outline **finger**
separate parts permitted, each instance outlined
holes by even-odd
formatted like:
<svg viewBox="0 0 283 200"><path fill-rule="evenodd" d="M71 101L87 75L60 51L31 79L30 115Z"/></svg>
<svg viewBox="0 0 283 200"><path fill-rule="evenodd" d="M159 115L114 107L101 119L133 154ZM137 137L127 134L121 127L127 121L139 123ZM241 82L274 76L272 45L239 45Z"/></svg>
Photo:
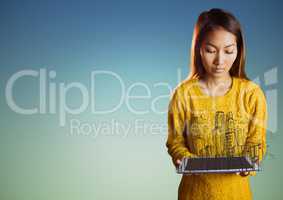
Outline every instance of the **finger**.
<svg viewBox="0 0 283 200"><path fill-rule="evenodd" d="M249 175L251 173L247 172L241 172L240 175L244 177Z"/></svg>

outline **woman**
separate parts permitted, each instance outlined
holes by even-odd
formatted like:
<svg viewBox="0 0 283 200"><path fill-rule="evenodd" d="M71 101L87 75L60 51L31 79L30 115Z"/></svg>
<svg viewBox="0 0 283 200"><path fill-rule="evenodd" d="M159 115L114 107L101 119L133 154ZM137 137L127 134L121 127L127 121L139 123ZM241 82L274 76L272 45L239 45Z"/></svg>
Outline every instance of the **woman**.
<svg viewBox="0 0 283 200"><path fill-rule="evenodd" d="M176 168L180 164L183 157L216 156L228 156L250 155L249 148L257 146L256 162L260 164L266 151L266 125L267 115L266 102L264 94L260 87L248 79L245 73L245 49L244 40L240 25L236 18L229 12L219 9L211 9L200 14L194 29L191 51L191 72L188 78L180 83L175 89L171 97L168 113L168 136L166 144L169 153ZM179 186L178 195L178 200L231 200L235 199L248 200L252 199L252 194L249 179L250 175L255 175L254 171L253 173L242 173L183 175Z"/></svg>

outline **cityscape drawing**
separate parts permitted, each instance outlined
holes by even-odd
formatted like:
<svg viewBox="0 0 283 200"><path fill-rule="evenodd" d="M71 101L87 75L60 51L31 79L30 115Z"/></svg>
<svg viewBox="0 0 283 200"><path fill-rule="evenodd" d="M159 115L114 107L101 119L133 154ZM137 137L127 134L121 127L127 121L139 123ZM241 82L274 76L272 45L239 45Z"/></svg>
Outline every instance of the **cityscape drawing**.
<svg viewBox="0 0 283 200"><path fill-rule="evenodd" d="M248 127L248 122L239 118L235 119L233 112L229 112L225 113L222 111L216 111L214 115L214 124L212 130L207 121L207 116L200 115L202 116L193 115L190 126L189 131L193 138L191 141L194 153L201 157L231 157L248 156L251 161L258 163L259 159L259 155L262 147L261 141L256 144L248 144L246 143Z"/></svg>

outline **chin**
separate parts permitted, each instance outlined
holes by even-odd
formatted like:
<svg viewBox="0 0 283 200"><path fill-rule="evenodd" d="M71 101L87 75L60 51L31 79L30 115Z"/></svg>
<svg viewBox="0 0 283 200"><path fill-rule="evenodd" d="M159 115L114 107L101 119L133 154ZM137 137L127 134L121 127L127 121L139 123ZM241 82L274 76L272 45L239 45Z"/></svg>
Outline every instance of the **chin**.
<svg viewBox="0 0 283 200"><path fill-rule="evenodd" d="M225 77L229 74L225 72L222 73L211 73L210 76L213 77L218 78Z"/></svg>
<svg viewBox="0 0 283 200"><path fill-rule="evenodd" d="M214 76L224 76L228 74L224 72L223 72L221 73L213 73Z"/></svg>

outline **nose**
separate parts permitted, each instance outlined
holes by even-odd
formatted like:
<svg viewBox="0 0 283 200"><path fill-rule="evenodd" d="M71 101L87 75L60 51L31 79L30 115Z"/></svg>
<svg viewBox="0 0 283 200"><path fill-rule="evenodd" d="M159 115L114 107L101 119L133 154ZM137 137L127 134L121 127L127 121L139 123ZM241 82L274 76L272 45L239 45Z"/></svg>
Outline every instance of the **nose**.
<svg viewBox="0 0 283 200"><path fill-rule="evenodd" d="M222 65L224 62L224 56L222 52L221 51L217 53L215 59L214 60L214 64L217 65Z"/></svg>

